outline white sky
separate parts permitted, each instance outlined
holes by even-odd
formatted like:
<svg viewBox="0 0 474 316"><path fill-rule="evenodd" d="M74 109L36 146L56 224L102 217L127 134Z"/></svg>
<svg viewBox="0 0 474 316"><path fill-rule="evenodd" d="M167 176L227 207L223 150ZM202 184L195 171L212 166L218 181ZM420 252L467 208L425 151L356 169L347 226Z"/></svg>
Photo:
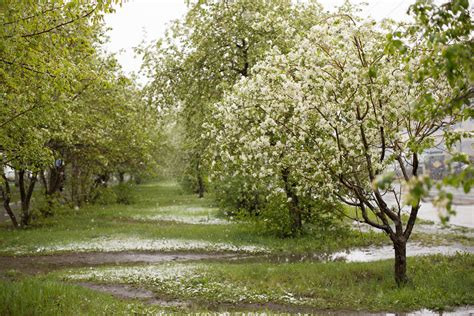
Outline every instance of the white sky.
<svg viewBox="0 0 474 316"><path fill-rule="evenodd" d="M142 61L134 56L133 47L137 46L144 40L148 42L159 38L163 36L170 21L182 17L186 12L186 6L183 0L125 0L128 2L117 8L116 12L105 17L106 24L113 29L109 32L110 42L104 47L110 52L116 53L119 61L122 65L125 72L129 73L133 71L138 72ZM363 2L368 3L363 13L371 16L377 20L385 18L391 18L397 20L401 20L406 18L406 12L409 6L415 2L415 0L352 0L353 3L359 3ZM321 0L319 1L328 11L340 5L345 1L343 0ZM434 1L438 3L447 1Z"/></svg>

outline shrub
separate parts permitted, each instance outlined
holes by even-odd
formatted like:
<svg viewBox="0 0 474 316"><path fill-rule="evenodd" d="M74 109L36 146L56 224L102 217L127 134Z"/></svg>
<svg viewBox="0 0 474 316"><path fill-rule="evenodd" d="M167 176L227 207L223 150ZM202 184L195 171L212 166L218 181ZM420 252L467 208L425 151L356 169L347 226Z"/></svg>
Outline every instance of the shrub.
<svg viewBox="0 0 474 316"><path fill-rule="evenodd" d="M127 205L136 203L137 198L135 192L135 187L132 183L128 182L127 183L123 183L119 184L113 188L113 190L116 196L116 202L120 204L125 204Z"/></svg>
<svg viewBox="0 0 474 316"><path fill-rule="evenodd" d="M107 205L117 203L118 198L117 195L112 188L108 187L104 187L100 186L100 187L95 188L92 193L92 197L91 202L94 204L103 205Z"/></svg>

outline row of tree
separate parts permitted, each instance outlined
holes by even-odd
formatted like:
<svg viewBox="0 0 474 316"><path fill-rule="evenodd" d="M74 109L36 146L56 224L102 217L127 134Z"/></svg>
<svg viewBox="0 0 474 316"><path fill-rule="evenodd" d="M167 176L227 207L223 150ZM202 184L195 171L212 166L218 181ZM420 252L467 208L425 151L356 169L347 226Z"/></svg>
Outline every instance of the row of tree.
<svg viewBox="0 0 474 316"><path fill-rule="evenodd" d="M467 0L454 0L438 7L430 1L419 1L410 8L414 23L406 24L384 21L380 23L359 16L356 8L346 3L335 12L327 13L316 1L294 4L291 0L257 1L208 1L193 2L186 17L173 25L165 39L150 47L144 48L145 68L153 81L145 88L150 101L160 106L164 115L172 116L180 127L183 168L182 178L200 197L213 184L219 198L232 210L243 210L283 230L283 235L298 235L305 222L322 223L344 213L341 205L356 207L358 215L353 219L382 230L392 241L395 249L395 277L398 284L406 283L406 244L413 230L422 198L433 184L432 179L419 174L421 153L434 145L434 136L443 133L448 150L463 137L472 137L472 133L452 130L454 124L474 116L470 101L473 95L472 24ZM452 153L452 161L463 164L462 173L448 175L443 184L462 185L468 192L474 180L472 163L464 153ZM450 208L450 195L442 195L439 202ZM402 201L402 186L408 192Z"/></svg>
<svg viewBox="0 0 474 316"><path fill-rule="evenodd" d="M122 72L115 58L102 52L101 45L106 41L103 15L112 11L117 1L104 0L90 1L13 1L8 3L0 19L0 104L0 151L2 167L1 191L4 205L15 227L29 225L31 218L31 199L37 183L42 183L47 200L51 203L60 196L76 206L90 199L94 188L108 178L110 173L136 173L155 168L160 139L159 127L155 110L146 104L133 78L126 77ZM5 173L6 170L15 170L20 198L20 216L11 206L12 196L15 191Z"/></svg>

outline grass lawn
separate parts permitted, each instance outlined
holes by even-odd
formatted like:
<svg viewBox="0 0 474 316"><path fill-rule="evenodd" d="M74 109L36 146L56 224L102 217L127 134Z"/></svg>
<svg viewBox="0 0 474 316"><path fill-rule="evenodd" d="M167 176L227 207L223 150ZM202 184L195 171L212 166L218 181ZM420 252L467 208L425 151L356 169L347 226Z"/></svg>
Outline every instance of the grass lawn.
<svg viewBox="0 0 474 316"><path fill-rule="evenodd" d="M343 262L311 263L225 262L166 263L154 265L110 266L91 268L70 269L54 272L40 279L47 285L59 280L67 282L87 282L119 284L126 284L154 291L157 296L168 300L191 301L197 310L205 310L221 304L227 304L236 310L245 310L251 304L264 308L269 303L292 307L303 307L318 310L404 311L410 311L426 308L438 311L452 307L474 304L474 255L459 254L451 257L436 256L409 258L408 265L409 284L402 288L397 288L393 279L393 262L389 260L367 263L347 263Z"/></svg>
<svg viewBox="0 0 474 316"><path fill-rule="evenodd" d="M47 275L29 276L14 270L0 273L0 315L70 315L149 314L174 311L183 312L205 312L224 307L226 311L261 311L267 308L293 312L308 310L410 311L425 308L440 310L466 305L474 305L474 254L408 258L408 272L411 282L403 288L396 288L393 276L393 259L364 263L328 262L293 262L309 254L326 254L354 247L389 244L389 239L381 233L351 230L344 226L339 229L321 231L316 227L310 227L311 232L298 238L281 239L261 231L255 223L229 222L223 218L210 196L203 199L184 193L175 182L151 182L136 187L136 203L131 205L88 205L78 210L62 209L55 216L38 220L28 229L14 230L7 223L0 226L0 256L85 252L135 251L232 252L254 254L266 256L242 256L237 260L222 259L148 264L126 263L77 268L65 265ZM189 308L152 306L139 301L120 299L77 286L77 282L116 284L126 284L151 291L160 299L192 302ZM456 235L440 238L418 233L413 239L429 244L458 241L460 237ZM464 236L463 243L472 245L472 238Z"/></svg>
<svg viewBox="0 0 474 316"><path fill-rule="evenodd" d="M23 230L13 230L7 222L0 226L0 255L20 255L58 252L78 249L78 243L86 243L83 248L91 250L104 250L94 247L94 243L117 239L124 244L129 240L143 239L145 243L151 240L165 239L203 241L209 243L228 244L232 247L213 247L196 250L203 251L225 251L242 246L254 246L264 252L271 252L280 254L327 253L352 247L387 244L389 240L382 233L350 231L343 228L331 231L320 231L314 226L311 233L299 238L281 239L264 233L253 223L222 223L223 219L219 217L219 212L211 198L198 199L195 195L184 194L176 183L168 182L152 182L136 187L137 203L130 205L115 204L106 206L88 205L79 210L63 209L56 216L36 221L30 228ZM184 245L176 250L187 250ZM221 221L214 225L216 219ZM70 247L60 247L63 245L70 245Z"/></svg>
<svg viewBox="0 0 474 316"><path fill-rule="evenodd" d="M115 298L110 295L98 293L81 287L48 280L27 279L14 281L4 280L0 280L0 315L49 315L126 315L155 314L164 309L159 307L146 305L137 301L125 301Z"/></svg>

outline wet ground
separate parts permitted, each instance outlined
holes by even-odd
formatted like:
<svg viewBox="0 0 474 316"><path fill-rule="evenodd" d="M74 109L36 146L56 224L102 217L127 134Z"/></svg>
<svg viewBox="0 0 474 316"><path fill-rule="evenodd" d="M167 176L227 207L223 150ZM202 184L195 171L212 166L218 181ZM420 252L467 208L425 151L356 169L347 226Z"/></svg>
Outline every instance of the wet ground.
<svg viewBox="0 0 474 316"><path fill-rule="evenodd" d="M264 315L291 314L320 315L324 316L329 315L342 315L347 316L351 315L358 316L390 316L395 315L399 316L436 315L457 316L474 315L474 306L460 307L448 312L439 312L431 311L426 309L418 311L406 313L381 312L375 313L363 311L348 311L344 310L334 311L322 310L307 306L291 306L273 303L245 303L231 304L221 303L217 306L208 305L207 307L219 313L220 312L226 315L230 312L248 313L244 311L252 311L252 315ZM100 292L111 294L119 298L126 299L139 299L146 303L156 305L170 307L190 308L196 306L194 302L159 298L150 290L138 288L129 285L117 284L98 284L83 282L74 284Z"/></svg>
<svg viewBox="0 0 474 316"><path fill-rule="evenodd" d="M344 260L348 262L365 262L393 258L394 254L392 246L362 248L330 254L313 254L289 256L280 256L272 254L260 255L244 255L225 253L218 253L178 252L141 251L130 249L130 251L110 252L110 244L105 244L103 252L81 252L46 255L10 257L0 256L0 274L12 270L34 275L66 268L90 267L104 265L116 265L151 264L169 262L188 262L205 260L220 261L233 261L240 260L244 265L246 261L284 262ZM375 313L360 311L335 311L319 310L305 306L291 306L272 303L260 304L223 304L217 305L204 305L208 308L225 314L234 311L252 311L252 315L260 315L284 313L297 313L323 315L459 315L474 315L474 306L462 307L450 312L441 313L425 310L406 313L381 312ZM108 293L122 299L138 299L148 304L171 307L184 308L194 308L196 303L159 297L148 289L119 284L99 284L83 282L74 284L100 292ZM429 247L414 243L409 243L407 249L407 256L413 256L439 254L452 255L457 252L474 253L474 245L470 246L459 244ZM474 228L474 198L470 199L472 194L455 198L457 215L451 218L450 224ZM457 228L453 226L449 228L443 227L437 224L431 225L422 224L416 226L415 231L430 234L457 234L470 237L474 234L472 229L462 231L462 227ZM439 223L439 211L429 202L424 202L418 217ZM146 218L146 220L161 220L178 221L175 217ZM10 220L8 216L0 211L0 223ZM360 230L366 230L368 225L361 225ZM122 247L124 241L118 241ZM201 225L202 218L198 218Z"/></svg>
<svg viewBox="0 0 474 316"><path fill-rule="evenodd" d="M146 289L141 289L133 287L128 285L118 284L98 284L83 282L74 284L94 290L100 292L104 293L111 294L119 298L126 299L138 299L144 302L149 304L162 306L167 307L191 307L193 303L176 300L171 300L161 299L157 298L155 294L151 291Z"/></svg>
<svg viewBox="0 0 474 316"><path fill-rule="evenodd" d="M117 265L141 263L148 264L175 261L183 261L211 259L231 259L237 256L233 254L214 254L192 253L171 253L115 252L96 252L94 253L71 253L55 255L37 256L22 256L18 257L0 256L0 273L11 270L16 270L24 273L31 274L45 273L64 268L85 267L103 265Z"/></svg>
<svg viewBox="0 0 474 316"><path fill-rule="evenodd" d="M355 249L335 253L330 256L330 260L343 260L347 262L367 262L394 258L394 251L393 246L384 246L382 247L371 247ZM428 247L417 244L407 244L407 257L439 254L448 255L453 255L457 253L474 253L474 246L467 246L460 244L455 244L444 246L432 246Z"/></svg>

